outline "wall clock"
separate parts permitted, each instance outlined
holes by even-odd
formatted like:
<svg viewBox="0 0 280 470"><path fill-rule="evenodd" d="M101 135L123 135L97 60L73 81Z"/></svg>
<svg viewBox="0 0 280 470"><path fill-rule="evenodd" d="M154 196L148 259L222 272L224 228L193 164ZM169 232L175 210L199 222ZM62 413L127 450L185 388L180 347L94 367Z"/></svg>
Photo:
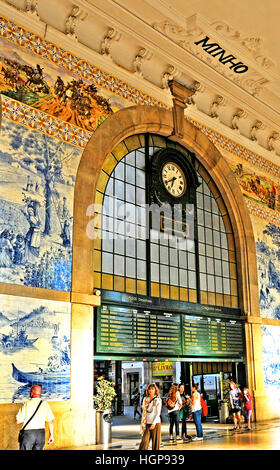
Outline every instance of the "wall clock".
<svg viewBox="0 0 280 470"><path fill-rule="evenodd" d="M178 204L193 203L195 199L195 195L196 189L199 184L197 178L196 172L190 160L191 154L188 156L185 154L172 147L159 150L154 153L151 158L151 164L150 179L151 177L150 195L151 203L155 203L159 205L165 204L169 204L173 205Z"/></svg>

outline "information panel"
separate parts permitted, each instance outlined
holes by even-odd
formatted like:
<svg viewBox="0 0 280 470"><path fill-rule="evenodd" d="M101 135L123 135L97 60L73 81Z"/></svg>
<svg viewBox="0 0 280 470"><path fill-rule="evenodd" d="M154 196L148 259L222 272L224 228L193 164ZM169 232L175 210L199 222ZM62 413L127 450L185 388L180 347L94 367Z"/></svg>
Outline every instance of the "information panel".
<svg viewBox="0 0 280 470"><path fill-rule="evenodd" d="M112 306L108 306L99 308L97 319L97 353L107 353L155 354L157 355L162 354L167 355L171 353L174 355L181 355L182 349L180 327L180 315L169 314L124 308Z"/></svg>
<svg viewBox="0 0 280 470"><path fill-rule="evenodd" d="M244 346L242 323L235 320L225 320L218 318L190 316L184 316L183 321L183 355L208 356L226 356L234 357L243 354Z"/></svg>
<svg viewBox="0 0 280 470"><path fill-rule="evenodd" d="M96 354L111 354L146 356L166 357L170 356L189 357L209 357L242 358L244 353L244 343L242 322L237 320L183 314L122 307L108 305L97 308L97 331Z"/></svg>

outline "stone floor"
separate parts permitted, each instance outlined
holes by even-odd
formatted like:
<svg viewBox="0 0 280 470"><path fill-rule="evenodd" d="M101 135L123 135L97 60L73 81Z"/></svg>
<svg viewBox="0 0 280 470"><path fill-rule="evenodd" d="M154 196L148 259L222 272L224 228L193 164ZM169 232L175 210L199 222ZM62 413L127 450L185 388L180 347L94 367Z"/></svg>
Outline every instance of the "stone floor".
<svg viewBox="0 0 280 470"><path fill-rule="evenodd" d="M192 441L185 443L179 443L172 446L169 442L169 424L166 416L163 416L162 431L162 443L161 450L227 450L280 450L280 420L260 423L252 423L252 431L248 431L246 424L242 424L242 430L234 433L232 424L221 424L214 420L209 419L203 425L204 437L203 441ZM141 437L139 431L140 428L139 421L134 421L133 416L133 412L131 408L127 408L124 416L118 416L113 418L112 435L112 442L108 445L99 445L83 447L78 447L62 450L124 450L138 450ZM196 436L195 427L192 422L187 422L188 434L194 437Z"/></svg>

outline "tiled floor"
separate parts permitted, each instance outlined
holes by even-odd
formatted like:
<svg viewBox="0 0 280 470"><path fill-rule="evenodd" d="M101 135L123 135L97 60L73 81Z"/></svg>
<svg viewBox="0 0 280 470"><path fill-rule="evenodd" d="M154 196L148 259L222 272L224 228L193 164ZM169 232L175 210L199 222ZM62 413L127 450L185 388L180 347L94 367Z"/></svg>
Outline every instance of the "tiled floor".
<svg viewBox="0 0 280 470"><path fill-rule="evenodd" d="M241 431L237 432L232 431L233 424L222 424L215 422L210 422L203 423L204 438L203 441L192 441L185 443L170 445L169 440L169 425L164 418L162 426L162 443L161 450L246 450L280 450L280 420L262 423L252 423L252 431L248 431L246 424L243 424ZM114 417L112 432L112 442L108 445L100 445L72 448L68 450L137 450L141 439L139 421L134 421L130 409L125 416ZM196 435L194 423L188 423L188 434L194 437Z"/></svg>

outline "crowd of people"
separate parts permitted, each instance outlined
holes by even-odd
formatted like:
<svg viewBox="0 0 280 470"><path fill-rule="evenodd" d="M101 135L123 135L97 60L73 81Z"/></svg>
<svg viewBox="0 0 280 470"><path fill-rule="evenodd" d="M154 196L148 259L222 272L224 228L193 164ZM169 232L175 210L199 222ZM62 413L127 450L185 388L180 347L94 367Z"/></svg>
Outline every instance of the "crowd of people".
<svg viewBox="0 0 280 470"><path fill-rule="evenodd" d="M169 443L173 444L194 441L199 441L203 440L202 416L207 416L207 406L199 390L199 384L192 384L191 389L191 396L186 393L184 384L173 384L170 389L164 403L167 410L169 421ZM152 443L152 450L159 450L161 443L161 429L163 400L161 398L157 384L152 383L147 386L141 407L142 415L138 410L140 403L140 394L138 389L135 390L133 395L134 415L135 420L138 414L141 419L141 430L142 438L140 443L139 450L147 450L151 439ZM252 401L247 387L243 388L243 394L239 388L233 381L229 381L229 404L233 417L234 426L233 431L241 429L241 413L243 408L246 419L248 430L251 430ZM196 430L196 437L191 437L187 432L187 421L191 416ZM181 424L181 433L180 430L180 422Z"/></svg>

